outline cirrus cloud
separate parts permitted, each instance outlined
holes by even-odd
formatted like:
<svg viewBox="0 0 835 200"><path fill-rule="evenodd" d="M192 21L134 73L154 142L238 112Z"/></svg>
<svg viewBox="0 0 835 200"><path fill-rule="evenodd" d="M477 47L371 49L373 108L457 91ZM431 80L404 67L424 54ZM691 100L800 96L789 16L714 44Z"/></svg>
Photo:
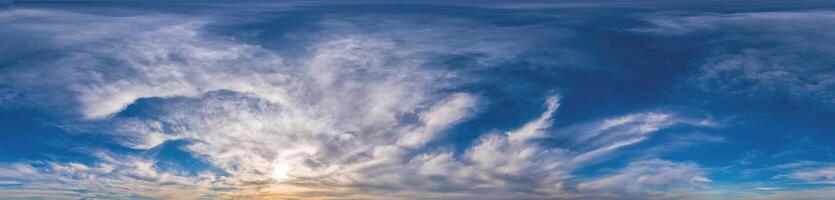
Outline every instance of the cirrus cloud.
<svg viewBox="0 0 835 200"><path fill-rule="evenodd" d="M667 192L686 192L710 182L697 164L658 160L635 161L613 176L589 181L575 177L575 171L608 158L618 149L642 142L657 132L673 126L711 127L715 124L672 113L636 113L580 124L566 134L574 144L564 147L542 143L562 131L552 132L561 98L552 95L543 99L544 109L519 127L479 133L462 153L432 143L454 133L454 128L479 114L486 100L479 93L459 88L470 79L454 68L436 66L440 56L471 55L479 67L491 68L520 54L527 40L508 42L519 29L495 28L469 20L451 20L421 27L411 19L388 19L370 26L364 18L317 21L314 25L322 30L307 32L300 51L292 55L206 30L219 19L165 14L141 16L114 16L60 11L15 9L0 15L1 20L20 19L9 24L17 33L3 32L4 36L45 41L37 44L64 51L54 60L36 61L3 69L2 80L9 80L13 90L28 94L26 102L38 106L67 106L80 116L60 125L70 132L104 136L127 149L143 152L175 141L186 141L181 150L218 169L201 171L194 175L160 168L153 157L99 152L93 162L30 161L0 164L0 178L12 180L21 185L0 190L22 197L46 197L79 196L124 198L137 195L168 199L223 198L425 198L429 199L512 198L590 198L605 190L637 198L663 196ZM287 176L273 177L276 167L287 170ZM637 179L642 184L629 186L620 183ZM73 188L59 188L66 183Z"/></svg>

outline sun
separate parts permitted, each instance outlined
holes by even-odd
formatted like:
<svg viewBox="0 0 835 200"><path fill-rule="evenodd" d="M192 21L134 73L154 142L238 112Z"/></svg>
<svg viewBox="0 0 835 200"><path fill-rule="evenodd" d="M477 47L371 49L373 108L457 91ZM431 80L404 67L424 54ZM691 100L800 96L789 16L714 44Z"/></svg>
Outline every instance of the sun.
<svg viewBox="0 0 835 200"><path fill-rule="evenodd" d="M273 170L272 177L273 179L280 180L287 179L288 177L288 173L289 169L287 165L282 163L279 163L275 165Z"/></svg>

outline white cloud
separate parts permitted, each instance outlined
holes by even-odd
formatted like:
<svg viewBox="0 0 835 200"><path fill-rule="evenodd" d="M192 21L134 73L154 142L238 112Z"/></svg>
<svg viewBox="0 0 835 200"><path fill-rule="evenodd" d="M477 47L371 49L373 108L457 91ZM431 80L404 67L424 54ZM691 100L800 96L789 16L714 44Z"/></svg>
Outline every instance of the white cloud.
<svg viewBox="0 0 835 200"><path fill-rule="evenodd" d="M515 142L519 142L527 140L532 139L540 138L545 136L546 130L543 130L550 127L553 113L556 111L560 104L558 98L554 96L547 98L547 109L537 120L524 125L523 127L515 131L507 134L509 139Z"/></svg>
<svg viewBox="0 0 835 200"><path fill-rule="evenodd" d="M678 117L674 114L670 113L654 112L636 113L614 118L605 119L598 122L588 123L576 125L559 131L564 134L572 136L568 138L577 144L579 154L574 157L572 162L576 165L595 160L606 155L615 150L631 145L639 143L649 138L651 134L663 129L676 125L686 125L700 127L714 127L718 124L709 120L699 120L682 117Z"/></svg>
<svg viewBox="0 0 835 200"><path fill-rule="evenodd" d="M265 47L209 33L203 29L212 19L167 15L117 17L62 12L22 10L29 19L13 23L13 29L46 37L52 47L76 49L56 60L29 67L16 66L14 73L4 73L2 79L15 80L15 88L29 92L47 87L46 93L66 95L86 121L72 121L62 127L79 132L102 133L129 148L147 150L170 140L189 140L182 150L196 155L225 173L219 176L205 171L196 177L158 170L153 159L101 154L93 166L78 163L36 162L48 167L36 167L31 163L1 164L0 177L23 182L23 187L7 189L11 194L55 197L82 195L75 188L117 197L132 193L166 199L192 199L208 193L223 197L280 198L316 197L401 198L428 196L440 198L551 198L584 196L586 191L617 187L608 183L640 178L643 185L623 189L630 191L662 191L674 186L689 186L709 182L693 164L657 160L632 163L620 175L581 184L582 191L573 190L572 172L592 160L604 159L617 149L642 141L652 133L678 124L705 126L704 121L687 119L668 113L637 113L580 126L567 136L577 143L570 148L554 148L539 143L553 135L550 131L559 102L557 97L546 98L545 109L537 118L514 130L482 134L464 153L457 154L447 149L426 146L479 111L479 95L460 91L448 92L461 81L457 71L431 65L433 56L448 54L473 54L477 63L487 66L515 57L527 40L506 38L513 29L488 29L475 22L454 19L443 26L419 26L409 19L359 19L324 20L319 24L322 32L308 33L309 41L296 56L282 55ZM140 98L157 98L141 115L113 116ZM86 19L50 21L57 16L70 16ZM232 190L209 191L213 186ZM653 167L661 167L664 171L647 171Z"/></svg>
<svg viewBox="0 0 835 200"><path fill-rule="evenodd" d="M774 191L781 190L784 188L776 187L754 187L753 189L757 190L766 191Z"/></svg>
<svg viewBox="0 0 835 200"><path fill-rule="evenodd" d="M92 166L73 162L63 163L43 161L10 163L0 164L0 179L11 180L20 186L0 188L0 192L4 193L4 198L15 198L44 197L52 199L66 199L110 197L115 198L127 198L133 195L137 195L170 199L195 199L207 193L217 177L213 174L207 173L194 177L158 171L153 167L155 161L137 157L113 157L107 153L99 152L94 154L99 158L99 162Z"/></svg>
<svg viewBox="0 0 835 200"><path fill-rule="evenodd" d="M695 164L691 163L679 163L663 160L649 160L633 162L624 168L611 175L578 184L578 188L595 196L607 198L619 198L623 199L640 198L667 199L679 199L688 194L688 192L699 189L712 181L705 177L705 172Z"/></svg>
<svg viewBox="0 0 835 200"><path fill-rule="evenodd" d="M448 129L450 126L455 124L470 113L475 103L475 99L469 94L460 93L458 94L454 94L447 100L432 106L427 112L421 113L420 119L423 124L421 127L406 133L398 139L398 144L409 147L419 146L424 144L433 138L441 131Z"/></svg>
<svg viewBox="0 0 835 200"><path fill-rule="evenodd" d="M819 166L817 167L808 167L796 169L790 173L778 175L774 177L776 179L785 178L804 181L805 182L813 184L835 184L835 166Z"/></svg>

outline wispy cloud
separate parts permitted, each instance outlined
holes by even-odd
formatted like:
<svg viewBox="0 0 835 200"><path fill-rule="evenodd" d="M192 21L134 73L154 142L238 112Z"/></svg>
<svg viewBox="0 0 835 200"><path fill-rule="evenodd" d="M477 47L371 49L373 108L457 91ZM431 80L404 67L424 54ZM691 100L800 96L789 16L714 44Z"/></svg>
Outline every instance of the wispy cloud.
<svg viewBox="0 0 835 200"><path fill-rule="evenodd" d="M94 166L73 162L62 163L47 161L42 161L7 163L0 165L0 179L11 180L17 184L15 187L5 187L0 189L4 194L4 198L31 198L74 199L80 197L97 198L95 197L127 198L134 195L173 199L195 199L205 194L217 177L210 173L203 173L195 177L168 172L160 172L154 168L155 161L139 157L115 155L103 152L93 153L99 160Z"/></svg>
<svg viewBox="0 0 835 200"><path fill-rule="evenodd" d="M796 169L790 173L778 175L773 178L777 179L784 178L799 180L809 183L814 184L835 184L835 166L823 166L821 167L810 168L808 167L804 168Z"/></svg>
<svg viewBox="0 0 835 200"><path fill-rule="evenodd" d="M0 164L0 179L20 182L20 186L0 189L13 197L101 196L123 198L133 194L165 199L224 198L437 198L442 199L573 198L662 197L687 192L711 182L697 164L653 159L634 161L614 174L594 179L577 178L574 172L596 161L606 160L620 149L652 138L652 134L676 126L715 127L718 123L667 112L634 113L581 123L563 131L551 132L560 103L559 96L546 96L541 103L545 106L519 127L477 133L472 145L459 152L432 143L445 138L458 125L479 114L486 99L479 94L457 88L467 82L460 69L436 66L437 57L468 54L477 65L488 69L515 57L531 42L515 35L534 34L511 28L495 28L464 19L444 21L437 25L419 25L416 18L388 19L347 18L317 21L317 31L297 33L304 39L297 53L285 54L264 45L254 44L206 30L219 19L156 13L141 17L88 14L48 10L13 10L0 13L0 20L20 19L9 26L20 33L2 33L30 40L46 40L40 45L67 51L54 60L34 62L31 66L11 66L0 78L11 81L13 89L52 99L29 98L36 106L65 105L80 116L61 125L70 132L103 136L132 151L146 151L176 140L188 141L182 149L221 171L206 170L194 175L160 169L154 157L98 151L93 162L30 161ZM574 143L565 147L542 143L560 133ZM125 112L130 105L139 106L137 113ZM135 104L141 100L153 101L149 107Z"/></svg>
<svg viewBox="0 0 835 200"><path fill-rule="evenodd" d="M629 165L614 174L591 181L580 183L577 187L582 191L588 192L593 196L598 196L602 198L636 199L653 198L665 199L670 198L681 198L691 194L692 191L704 186L712 181L705 177L705 171L693 163L679 163L663 160L648 160L630 163Z"/></svg>

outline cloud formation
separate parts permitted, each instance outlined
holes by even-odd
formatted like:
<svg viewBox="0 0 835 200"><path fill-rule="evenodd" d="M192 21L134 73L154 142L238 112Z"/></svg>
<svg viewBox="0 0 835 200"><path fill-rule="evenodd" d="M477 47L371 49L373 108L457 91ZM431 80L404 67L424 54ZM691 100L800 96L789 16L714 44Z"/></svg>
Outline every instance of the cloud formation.
<svg viewBox="0 0 835 200"><path fill-rule="evenodd" d="M561 97L544 94L536 98L543 106L517 127L479 132L462 152L436 143L455 133L455 128L480 114L488 100L478 93L460 88L469 81L464 69L439 66L437 60L443 56L470 55L478 67L493 68L518 56L530 41L514 37L526 29L496 28L466 19L444 21L434 25L418 25L413 18L374 20L363 18L317 20L316 31L298 33L305 35L299 52L292 54L208 30L218 19L167 14L119 16L61 11L17 9L0 13L0 17L14 32L2 32L3 36L42 41L40 48L66 50L53 60L30 62L3 69L1 79L23 94L30 106L66 106L79 117L59 125L67 131L106 137L131 151L146 151L180 141L187 141L180 149L212 167L194 174L163 169L153 157L95 150L93 162L26 161L0 164L0 180L15 184L0 189L12 197L62 197L69 196L126 198L135 195L166 199L227 198L364 198L487 199L526 198L530 199L641 198L675 199L711 183L706 170L694 163L657 159L628 160L624 168L596 178L577 178L579 171L613 157L618 150L644 142L655 134L672 127L715 127L717 123L671 112L639 112L593 120L555 129ZM556 137L570 142L565 146L548 144Z"/></svg>
<svg viewBox="0 0 835 200"><path fill-rule="evenodd" d="M693 191L711 182L711 180L705 177L705 171L693 163L679 163L663 160L647 160L630 163L629 165L612 175L579 184L578 188L582 191L588 192L599 198L629 198L633 197L659 199L680 199L689 195Z"/></svg>
<svg viewBox="0 0 835 200"><path fill-rule="evenodd" d="M139 157L114 155L104 152L92 152L98 159L97 165L90 165L74 162L66 162L38 161L3 164L0 168L0 179L15 183L8 187L3 187L3 198L38 198L61 199L96 198L127 198L137 195L168 199L196 199L208 194L208 190L213 184L215 176L207 172L192 176L174 172L161 172L155 169L155 161Z"/></svg>

